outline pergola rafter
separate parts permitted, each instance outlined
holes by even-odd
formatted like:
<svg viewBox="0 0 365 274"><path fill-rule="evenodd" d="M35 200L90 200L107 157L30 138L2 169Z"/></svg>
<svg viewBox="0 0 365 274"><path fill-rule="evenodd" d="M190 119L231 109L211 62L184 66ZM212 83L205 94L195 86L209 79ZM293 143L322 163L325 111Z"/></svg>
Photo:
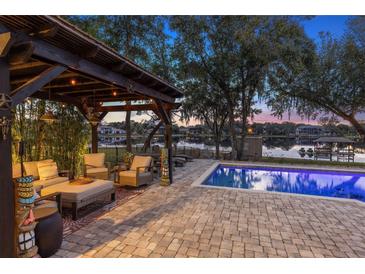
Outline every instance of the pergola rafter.
<svg viewBox="0 0 365 274"><path fill-rule="evenodd" d="M171 153L171 110L180 107L174 101L183 95L178 89L161 79L145 70L108 47L59 17L53 16L0 16L0 95L12 103L0 104L0 118L5 119L11 124L12 117L11 113L13 108L20 104L28 97L65 103L77 107L86 119L96 118L100 121L111 111L154 111L161 119L165 125L166 130L165 139L166 146ZM8 133L6 140L0 140L0 173L0 238L1 246L0 257L10 257L15 256L14 235L14 223L8 221L14 219L14 192L12 180L11 137ZM148 103L122 105L116 106L104 106L103 103L124 101L140 102L144 101ZM92 150L97 152L97 125L92 124ZM172 163L170 156L170 171ZM172 181L172 172L169 179Z"/></svg>

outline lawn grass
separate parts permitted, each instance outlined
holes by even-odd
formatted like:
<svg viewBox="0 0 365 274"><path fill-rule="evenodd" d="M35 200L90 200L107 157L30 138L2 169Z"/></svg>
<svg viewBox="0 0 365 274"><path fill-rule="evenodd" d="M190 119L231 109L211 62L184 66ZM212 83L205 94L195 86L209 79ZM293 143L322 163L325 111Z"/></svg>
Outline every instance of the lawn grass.
<svg viewBox="0 0 365 274"><path fill-rule="evenodd" d="M314 160L306 159L296 159L288 158L268 157L262 157L262 159L260 159L260 162L274 163L283 164L294 164L309 165L328 166L349 167L354 167L365 168L365 163L353 162L347 162L327 161Z"/></svg>

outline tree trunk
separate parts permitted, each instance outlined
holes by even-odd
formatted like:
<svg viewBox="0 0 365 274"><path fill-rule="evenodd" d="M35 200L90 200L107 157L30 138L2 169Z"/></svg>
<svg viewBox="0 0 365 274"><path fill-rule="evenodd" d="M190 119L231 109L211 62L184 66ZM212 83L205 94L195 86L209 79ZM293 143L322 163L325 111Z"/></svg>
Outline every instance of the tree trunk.
<svg viewBox="0 0 365 274"><path fill-rule="evenodd" d="M92 153L97 153L98 151L98 133L97 131L98 125L91 125L92 137Z"/></svg>
<svg viewBox="0 0 365 274"><path fill-rule="evenodd" d="M360 136L362 144L363 143L365 143L365 129L354 117L348 116L350 117L342 117L346 120L351 123L352 127L353 125L354 127Z"/></svg>
<svg viewBox="0 0 365 274"><path fill-rule="evenodd" d="M238 161L239 160L243 160L245 155L244 154L244 146L245 138L247 134L247 114L243 114L242 117L242 119L241 136L239 148L239 152L237 156Z"/></svg>
<svg viewBox="0 0 365 274"><path fill-rule="evenodd" d="M128 152L132 152L131 135L131 111L127 111L125 121L126 139L126 148ZM128 101L127 104L128 105L132 104Z"/></svg>
<svg viewBox="0 0 365 274"><path fill-rule="evenodd" d="M234 111L234 105L230 97L230 93L226 91L224 91L228 104L228 112L229 128L231 136L231 145L232 149L231 156L231 160L233 160L237 159L237 153L238 147L237 136L235 128Z"/></svg>
<svg viewBox="0 0 365 274"><path fill-rule="evenodd" d="M151 147L150 146L151 141L154 135L158 130L161 126L163 124L161 120L152 130L149 134L147 138L144 143L143 150L143 152L146 152L147 148Z"/></svg>
<svg viewBox="0 0 365 274"><path fill-rule="evenodd" d="M215 145L216 152L215 153L215 157L216 159L220 159L220 143L217 139Z"/></svg>

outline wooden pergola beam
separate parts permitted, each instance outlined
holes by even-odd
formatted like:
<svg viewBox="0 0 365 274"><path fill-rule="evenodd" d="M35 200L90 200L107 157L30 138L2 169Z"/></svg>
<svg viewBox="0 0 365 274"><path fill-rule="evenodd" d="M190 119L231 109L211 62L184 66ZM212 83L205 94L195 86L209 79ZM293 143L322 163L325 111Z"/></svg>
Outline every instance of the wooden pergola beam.
<svg viewBox="0 0 365 274"><path fill-rule="evenodd" d="M34 55L47 60L53 62L66 66L74 70L107 82L110 82L117 86L127 88L131 88L133 92L167 102L172 103L176 100L174 98L147 87L128 78L118 73L111 71L104 67L91 62L78 56L49 44L36 38L32 38L32 42L34 45Z"/></svg>
<svg viewBox="0 0 365 274"><path fill-rule="evenodd" d="M98 112L106 111L111 112L131 111L143 111L152 110L156 109L156 105L152 104L145 104L141 105L130 105L112 106L100 106L96 108Z"/></svg>
<svg viewBox="0 0 365 274"><path fill-rule="evenodd" d="M108 113L108 111L105 111L101 113L99 117L100 120L104 119L105 117Z"/></svg>
<svg viewBox="0 0 365 274"><path fill-rule="evenodd" d="M14 34L13 34L10 32L5 32L0 34L0 58L3 57L5 57L8 53L10 49L13 44L15 39L14 38Z"/></svg>
<svg viewBox="0 0 365 274"><path fill-rule="evenodd" d="M34 50L34 45L30 42L25 42L12 47L9 52L8 55L8 61L10 65L16 65L23 64L29 61L32 55Z"/></svg>
<svg viewBox="0 0 365 274"><path fill-rule="evenodd" d="M57 34L58 30L58 26L53 24L49 24L42 26L37 30L35 32L31 33L32 36L36 36L45 38L48 37L53 37Z"/></svg>
<svg viewBox="0 0 365 274"><path fill-rule="evenodd" d="M101 83L97 81L88 80L90 81L76 81L76 83L71 85L70 86L70 81L66 81L62 83L58 84L48 85L44 88L49 88L56 91L57 92L61 92L64 91L63 93L68 94L66 93L71 93L79 91L83 91L83 89L78 90L77 88L80 87L98 85L106 85L103 83ZM92 87L88 87L88 90L92 89ZM69 90L66 92L63 90ZM58 91L56 90L60 89L60 91ZM75 89L73 90L69 91L71 90L69 89Z"/></svg>
<svg viewBox="0 0 365 274"><path fill-rule="evenodd" d="M50 65L39 61L33 61L29 62L16 65L11 66L10 69L11 73L13 73L19 71L25 71L36 68L42 68L47 67ZM24 82L26 81L25 79Z"/></svg>
<svg viewBox="0 0 365 274"><path fill-rule="evenodd" d="M14 90L11 94L13 102L13 107L20 103L25 99L33 94L43 87L45 85L54 79L59 75L64 72L67 68L62 66L55 66L50 68L49 68L37 76L27 82L18 88Z"/></svg>
<svg viewBox="0 0 365 274"><path fill-rule="evenodd" d="M126 92L114 87L114 89L111 85L110 87L106 87L94 88L89 87L84 89L79 89L70 91L70 89L68 89L68 91L54 89L53 91L58 93L60 94L80 96L85 96L85 93L91 93L103 91L108 91L112 92L114 90L121 93L122 92ZM99 93L96 95L100 96L104 95ZM130 95L129 93L128 95Z"/></svg>
<svg viewBox="0 0 365 274"><path fill-rule="evenodd" d="M134 105L130 105L110 106L100 106L95 109L99 112L105 111L112 112L131 111L147 111L149 110L154 111L158 111L158 108L156 104L138 104ZM173 104L169 105L164 106L169 110L173 109L178 107L179 106L175 104L171 105Z"/></svg>
<svg viewBox="0 0 365 274"><path fill-rule="evenodd" d="M175 100L174 98L148 87L129 78L119 73L114 72L107 68L89 61L84 58L52 45L36 37L31 37L19 33L19 35L26 43L22 46L22 50L17 55L18 57L13 59L13 64L18 64L24 62L25 59L30 58L29 54L40 57L43 61L51 63L57 63L86 75L90 76L102 81L109 82L119 87L126 88L131 92L143 95L169 103L173 103ZM20 55L22 58L18 59Z"/></svg>
<svg viewBox="0 0 365 274"><path fill-rule="evenodd" d="M57 80L62 79L67 79L67 77L70 81L73 78L80 77L84 77L84 76L74 72L67 72L62 74L57 77ZM18 84L22 84L32 79L34 76L33 77L29 77L19 78L11 80L11 84L14 85ZM49 64L46 64L46 66L49 66ZM26 65L25 63L24 65Z"/></svg>
<svg viewBox="0 0 365 274"><path fill-rule="evenodd" d="M122 96L118 96L116 97L112 96L108 97L104 96L99 97L95 97L95 101L98 102L116 102L135 101L141 101L148 100L148 98L138 96L132 96L124 95ZM88 96L85 96L88 98L89 102L94 102L94 99L92 95ZM77 98L81 98L81 96L79 97L75 97Z"/></svg>
<svg viewBox="0 0 365 274"><path fill-rule="evenodd" d="M61 96L60 95L51 93L50 96L48 92L39 91L32 95L32 98L35 98L43 100L48 100L57 102L64 103L72 105L78 106L81 104L81 100L79 100L76 98L68 96L65 95Z"/></svg>

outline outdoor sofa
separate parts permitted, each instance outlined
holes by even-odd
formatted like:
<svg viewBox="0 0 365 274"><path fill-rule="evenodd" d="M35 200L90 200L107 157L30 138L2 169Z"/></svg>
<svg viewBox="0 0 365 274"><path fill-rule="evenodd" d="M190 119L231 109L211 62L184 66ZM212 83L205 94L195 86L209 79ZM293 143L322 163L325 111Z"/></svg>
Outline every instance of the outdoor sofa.
<svg viewBox="0 0 365 274"><path fill-rule="evenodd" d="M68 208L72 208L72 217L75 221L78 217L78 210L82 207L90 204L98 200L104 199L109 197L113 202L115 199L115 191L113 182L108 180L96 179L91 183L87 184L70 184L69 177L63 177L58 175L58 170L57 165L54 161L49 159L49 160L26 162L23 163L24 171L26 176L32 175L35 179L33 183L35 190L41 194L41 197L47 196L48 197L60 193L61 197L62 206ZM20 164L15 164L13 167L13 177L16 178L21 176L20 168Z"/></svg>

